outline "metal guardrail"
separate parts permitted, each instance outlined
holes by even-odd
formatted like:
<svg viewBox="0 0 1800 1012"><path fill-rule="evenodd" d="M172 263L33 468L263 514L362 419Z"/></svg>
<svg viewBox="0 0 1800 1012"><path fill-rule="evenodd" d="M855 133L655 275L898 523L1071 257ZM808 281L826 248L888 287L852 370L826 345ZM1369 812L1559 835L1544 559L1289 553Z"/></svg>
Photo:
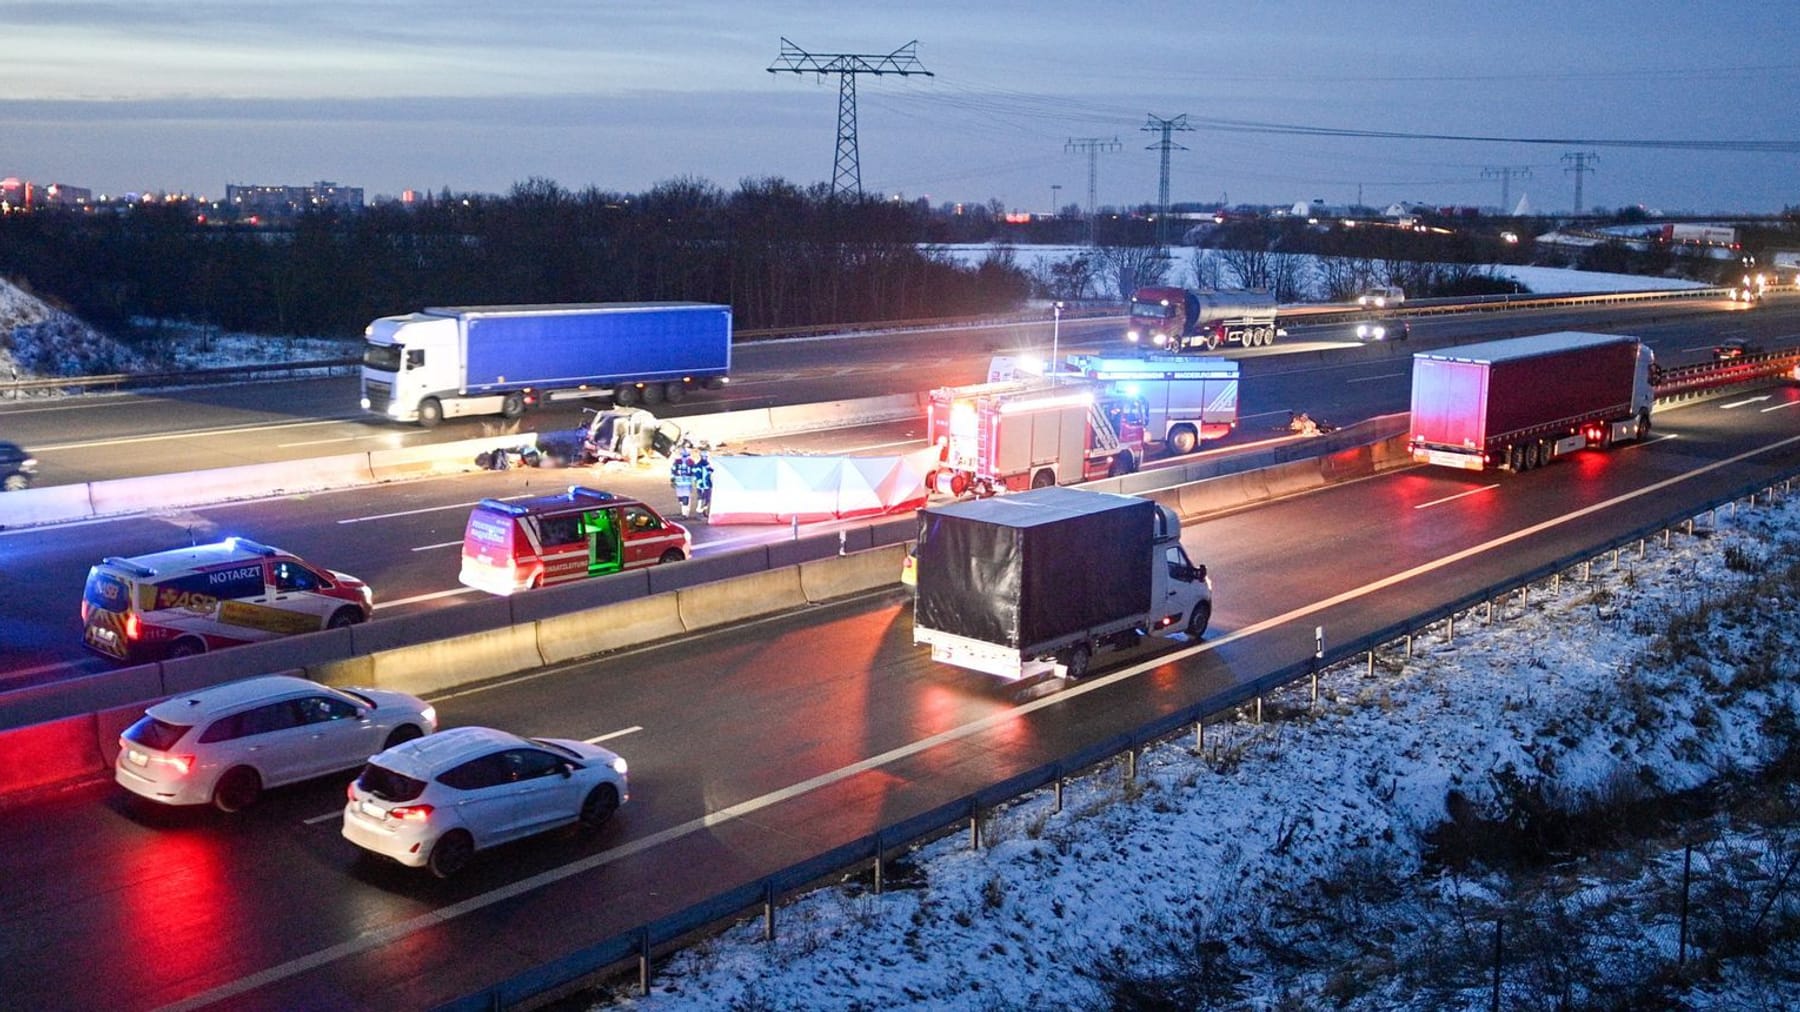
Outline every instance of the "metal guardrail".
<svg viewBox="0 0 1800 1012"><path fill-rule="evenodd" d="M882 887L882 863L890 852L906 849L968 825L978 845L980 816L1032 792L1202 724L1206 718L1248 704L1309 676L1380 650L1468 612L1638 542L1640 548L1659 533L1667 536L1675 527L1747 497L1753 502L1765 491L1773 498L1777 484L1786 495L1800 468L1772 480L1748 483L1695 508L1684 508L1631 531L1501 581L1213 695L1066 756L895 823L690 906L674 914L645 923L441 1007L456 1012L504 1008L608 970L621 971L635 959L641 987L647 992L652 958L659 947L742 918L760 906L768 935L773 936L775 905L783 897L827 878L873 865L877 893Z"/></svg>

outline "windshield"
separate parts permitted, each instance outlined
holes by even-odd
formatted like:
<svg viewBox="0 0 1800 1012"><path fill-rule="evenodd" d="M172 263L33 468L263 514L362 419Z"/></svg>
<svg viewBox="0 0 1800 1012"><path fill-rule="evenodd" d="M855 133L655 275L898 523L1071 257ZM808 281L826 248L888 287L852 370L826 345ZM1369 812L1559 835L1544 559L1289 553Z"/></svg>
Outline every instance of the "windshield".
<svg viewBox="0 0 1800 1012"><path fill-rule="evenodd" d="M389 372L399 372L403 348L399 346L369 342L365 344L363 355L363 364L370 369Z"/></svg>
<svg viewBox="0 0 1800 1012"><path fill-rule="evenodd" d="M1160 302L1141 302L1133 300L1130 307L1130 313L1132 317L1156 319L1171 319L1175 314L1175 308L1171 305L1164 304Z"/></svg>

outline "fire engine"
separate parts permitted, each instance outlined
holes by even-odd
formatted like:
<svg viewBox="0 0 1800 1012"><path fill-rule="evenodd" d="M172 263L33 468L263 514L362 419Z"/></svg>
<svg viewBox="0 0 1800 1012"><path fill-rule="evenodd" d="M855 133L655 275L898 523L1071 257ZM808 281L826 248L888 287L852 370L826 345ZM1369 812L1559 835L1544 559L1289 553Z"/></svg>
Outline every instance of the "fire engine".
<svg viewBox="0 0 1800 1012"><path fill-rule="evenodd" d="M1051 376L934 389L928 415L928 433L941 454L941 465L932 475L928 485L940 493L989 495L1002 491L1075 483L1135 471L1144 456L1144 399L1108 394L1096 384L1080 378Z"/></svg>

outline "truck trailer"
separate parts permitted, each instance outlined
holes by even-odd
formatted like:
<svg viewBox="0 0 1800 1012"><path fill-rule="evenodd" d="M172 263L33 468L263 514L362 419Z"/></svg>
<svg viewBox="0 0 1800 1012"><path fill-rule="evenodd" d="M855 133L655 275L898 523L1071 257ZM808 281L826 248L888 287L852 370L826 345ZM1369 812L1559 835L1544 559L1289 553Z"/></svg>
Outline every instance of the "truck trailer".
<svg viewBox="0 0 1800 1012"><path fill-rule="evenodd" d="M1616 442L1642 439L1649 431L1655 390L1652 385L1653 351L1634 336L1580 332L1557 332L1416 353L1413 359L1410 449L1414 461L1470 470L1497 468L1524 471L1588 446L1604 448Z"/></svg>
<svg viewBox="0 0 1800 1012"><path fill-rule="evenodd" d="M682 302L442 307L373 321L366 330L362 372L362 409L385 418L433 427L445 417L495 413L512 420L557 391L611 392L616 407L678 401L697 385L716 390L728 380L731 344L731 309L724 305Z"/></svg>
<svg viewBox="0 0 1800 1012"><path fill-rule="evenodd" d="M1155 355L1141 357L1088 355L1068 357L1067 366L1077 375L1101 386L1106 397L1138 401L1145 439L1162 443L1169 454L1190 454L1206 440L1227 437L1237 425L1239 363L1226 358Z"/></svg>
<svg viewBox="0 0 1800 1012"><path fill-rule="evenodd" d="M945 494L981 496L1122 475L1136 470L1144 456L1144 429L1138 401L1107 396L1095 384L1071 377L1050 376L934 389L928 411L927 432L940 454L940 463L928 479L928 487Z"/></svg>
<svg viewBox="0 0 1800 1012"><path fill-rule="evenodd" d="M1180 543L1180 518L1169 508L1142 498L1064 488L1043 488L1019 494L929 507L921 512L917 544L914 642L931 646L932 659L1011 680L1052 674L1081 678L1098 649L1134 646L1144 636L1171 637L1180 633L1196 643L1209 625L1213 591L1204 566L1194 566Z"/></svg>
<svg viewBox="0 0 1800 1012"><path fill-rule="evenodd" d="M1280 332L1276 326L1277 304L1272 294L1262 291L1190 291L1174 287L1147 287L1138 289L1131 298L1126 339L1129 344L1153 351L1215 350L1228 342L1247 347L1271 345Z"/></svg>

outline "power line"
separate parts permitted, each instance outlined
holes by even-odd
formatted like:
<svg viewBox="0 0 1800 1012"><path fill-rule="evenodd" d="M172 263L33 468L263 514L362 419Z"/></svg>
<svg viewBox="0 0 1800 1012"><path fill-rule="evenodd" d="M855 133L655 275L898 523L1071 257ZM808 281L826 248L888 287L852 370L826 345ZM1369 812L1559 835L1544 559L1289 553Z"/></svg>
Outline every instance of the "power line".
<svg viewBox="0 0 1800 1012"><path fill-rule="evenodd" d="M782 37L779 55L767 72L813 73L818 76L837 74L840 80L840 89L836 151L832 184L833 197L860 197L862 193L857 128L855 79L857 74L934 75L922 67L916 56L917 40L912 41L888 54L810 54Z"/></svg>

